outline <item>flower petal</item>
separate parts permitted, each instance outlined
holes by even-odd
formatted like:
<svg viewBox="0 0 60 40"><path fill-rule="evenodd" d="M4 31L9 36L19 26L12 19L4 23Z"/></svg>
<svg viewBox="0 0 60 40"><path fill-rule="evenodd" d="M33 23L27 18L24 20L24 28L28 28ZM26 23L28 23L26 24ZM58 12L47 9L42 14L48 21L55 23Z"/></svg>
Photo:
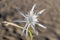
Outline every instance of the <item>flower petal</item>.
<svg viewBox="0 0 60 40"><path fill-rule="evenodd" d="M45 28L48 28L46 27L41 24L37 23L38 26Z"/></svg>
<svg viewBox="0 0 60 40"><path fill-rule="evenodd" d="M38 35L38 31L36 31L34 26L32 25L31 24L32 29L33 29L35 34Z"/></svg>
<svg viewBox="0 0 60 40"><path fill-rule="evenodd" d="M27 17L20 11L19 10L16 6L17 11L24 17Z"/></svg>
<svg viewBox="0 0 60 40"><path fill-rule="evenodd" d="M30 26L30 24L29 24L26 30L26 37L28 37L28 30Z"/></svg>
<svg viewBox="0 0 60 40"><path fill-rule="evenodd" d="M28 37L28 30L26 28L26 37Z"/></svg>
<svg viewBox="0 0 60 40"><path fill-rule="evenodd" d="M30 12L30 15L33 15L35 6L36 6L36 3L35 3L32 8Z"/></svg>
<svg viewBox="0 0 60 40"><path fill-rule="evenodd" d="M31 24L31 28L35 31L35 27Z"/></svg>
<svg viewBox="0 0 60 40"><path fill-rule="evenodd" d="M27 26L29 25L26 23L23 29L22 34L23 36L25 29L26 31Z"/></svg>
<svg viewBox="0 0 60 40"><path fill-rule="evenodd" d="M39 16L41 14L46 10L44 9L40 11L36 14Z"/></svg>
<svg viewBox="0 0 60 40"><path fill-rule="evenodd" d="M38 31L35 31L36 35L38 35Z"/></svg>

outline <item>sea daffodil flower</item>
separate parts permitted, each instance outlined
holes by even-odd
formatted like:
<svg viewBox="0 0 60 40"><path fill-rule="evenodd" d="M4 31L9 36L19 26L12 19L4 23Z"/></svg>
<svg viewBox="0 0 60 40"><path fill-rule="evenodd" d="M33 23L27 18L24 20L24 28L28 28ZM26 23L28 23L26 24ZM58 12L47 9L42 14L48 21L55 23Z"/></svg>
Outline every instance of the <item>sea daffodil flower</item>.
<svg viewBox="0 0 60 40"><path fill-rule="evenodd" d="M20 22L21 23L23 22L24 23L25 22L26 23L24 27L22 33L24 33L25 32L26 33L26 36L28 36L28 28L31 27L33 29L34 33L36 33L38 35L38 32L35 30L35 25L37 25L44 28L47 28L44 26L42 24L38 23L39 22L38 20L37 17L39 17L40 14L42 14L45 11L45 9L41 10L41 11L39 11L38 13L34 13L34 8L35 8L36 4L33 5L32 9L30 10L30 12L28 12L28 14L24 15L24 13L21 12L21 11L20 12L18 8L16 8L19 13L25 18L24 20L14 20L14 22ZM26 31L26 32L25 31Z"/></svg>

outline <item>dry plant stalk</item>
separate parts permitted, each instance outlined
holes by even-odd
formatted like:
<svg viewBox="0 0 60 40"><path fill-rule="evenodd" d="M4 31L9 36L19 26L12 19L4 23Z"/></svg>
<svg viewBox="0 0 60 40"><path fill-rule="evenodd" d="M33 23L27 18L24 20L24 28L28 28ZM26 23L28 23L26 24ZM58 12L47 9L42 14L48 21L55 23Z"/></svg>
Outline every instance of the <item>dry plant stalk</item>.
<svg viewBox="0 0 60 40"><path fill-rule="evenodd" d="M11 25L17 27L21 29L23 29L23 27L11 22L4 21L3 24L4 22L6 26ZM29 31L30 39L33 40L33 36L32 33L33 35L31 28L29 28L28 33Z"/></svg>

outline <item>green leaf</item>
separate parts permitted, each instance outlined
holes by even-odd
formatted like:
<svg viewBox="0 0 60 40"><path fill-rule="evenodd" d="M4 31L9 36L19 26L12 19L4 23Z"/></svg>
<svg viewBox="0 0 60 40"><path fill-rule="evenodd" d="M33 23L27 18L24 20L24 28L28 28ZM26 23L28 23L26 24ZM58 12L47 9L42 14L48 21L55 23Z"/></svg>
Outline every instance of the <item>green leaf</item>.
<svg viewBox="0 0 60 40"><path fill-rule="evenodd" d="M30 39L33 40L33 35L32 28L29 28L28 31L29 31Z"/></svg>

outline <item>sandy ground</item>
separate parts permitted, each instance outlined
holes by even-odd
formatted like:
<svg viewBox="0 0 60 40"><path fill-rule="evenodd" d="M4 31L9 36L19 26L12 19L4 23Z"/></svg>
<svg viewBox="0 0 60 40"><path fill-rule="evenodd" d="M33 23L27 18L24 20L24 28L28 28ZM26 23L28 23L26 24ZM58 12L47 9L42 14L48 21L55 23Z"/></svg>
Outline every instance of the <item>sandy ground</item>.
<svg viewBox="0 0 60 40"><path fill-rule="evenodd" d="M2 22L4 21L13 22L13 20L17 19L21 19L19 18L23 19L24 18L20 15L19 14L17 10L16 11L16 7L20 8L25 14L26 12L27 14L28 10L29 12L34 3L37 3L37 5L35 9L35 12L37 12L43 9L47 9L46 10L43 14L39 16L39 20L41 24L45 25L47 28L48 29L44 29L40 27L39 28L36 24L36 29L38 30L39 34L38 36L34 35L34 40L60 40L60 0L0 0L0 40L27 40L25 36L21 36L21 30L20 29L10 25L9 27L4 25ZM22 26L24 26L22 22L22 24L20 23L15 23ZM29 39L28 38L28 40L29 40Z"/></svg>

